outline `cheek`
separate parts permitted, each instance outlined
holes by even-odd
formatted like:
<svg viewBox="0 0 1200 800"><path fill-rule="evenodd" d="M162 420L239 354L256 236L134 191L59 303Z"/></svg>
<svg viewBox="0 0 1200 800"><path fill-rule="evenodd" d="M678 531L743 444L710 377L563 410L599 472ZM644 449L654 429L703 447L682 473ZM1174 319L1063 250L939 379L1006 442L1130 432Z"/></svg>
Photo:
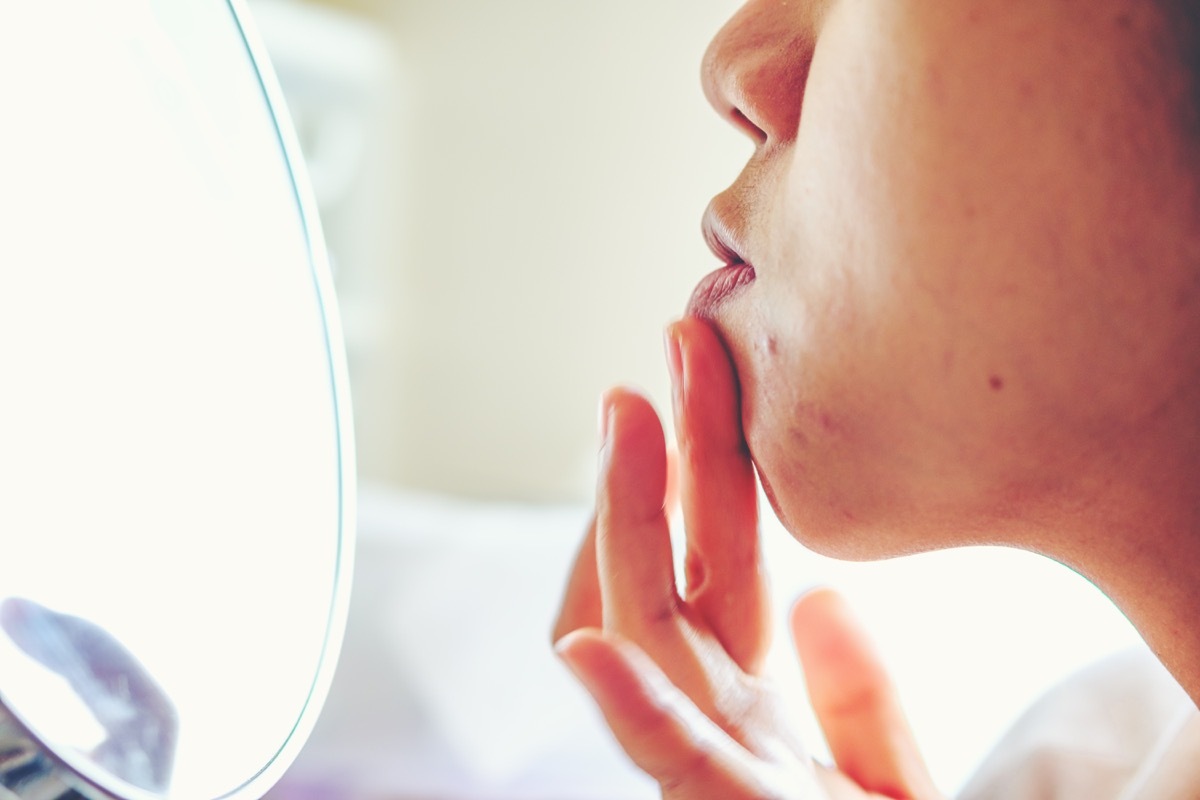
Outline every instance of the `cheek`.
<svg viewBox="0 0 1200 800"><path fill-rule="evenodd" d="M878 502L871 498L886 490L878 476L868 483L862 478L872 470L872 448L866 444L871 434L861 423L870 413L858 397L857 370L846 358L820 359L802 345L806 340L794 326L774 326L760 319L756 325L734 324L730 329L752 332L730 343L741 381L743 425L766 494L784 526L813 549L832 554L836 543L848 541L842 534L850 527L859 526ZM841 549L839 555L854 557Z"/></svg>
<svg viewBox="0 0 1200 800"><path fill-rule="evenodd" d="M1090 98L1089 91L1116 83L1083 75L1048 82L1044 75L1068 72L1070 65L1054 62L1054 42L1030 40L1016 60L946 34L937 48L932 28L913 46L901 22L878 26L896 35L872 38L873 26L844 16L873 4L849 1L835 5L813 61L799 134L791 150L780 155L763 200L756 239L768 243L756 283L729 329L742 383L746 437L786 527L816 550L841 557L874 557L1004 535L1013 509L1061 496L1063 480L1104 456L1103 444L1163 394L1143 388L1159 379L1147 365L1168 364L1166 333L1155 334L1154 317L1169 318L1167 298L1138 300L1148 290L1097 255L1124 236L1140 249L1154 240L1155 208L1151 182L1114 171L1129 158L1113 158L1101 126L1079 127L1102 101L1124 109L1121 99ZM891 2L872 5L883 15L921 6ZM1112 341L1124 335L1132 338L1125 357Z"/></svg>
<svg viewBox="0 0 1200 800"><path fill-rule="evenodd" d="M746 332L736 348L747 437L772 504L786 527L812 549L841 558L876 558L949 544L938 539L966 518L985 518L984 506L1002 507L997 489L1014 456L999 445L1011 442L1023 396L1011 355L997 340L996 325L985 321L996 294L969 286L953 269L939 276L930 271L931 254L905 254L895 233L904 229L879 215L865 218L838 213L839 205L862 207L872 202L841 183L826 181L824 193L795 190L804 160L797 158L783 185L788 193L775 204L770 239L776 243L755 287L754 310L730 327Z"/></svg>
<svg viewBox="0 0 1200 800"><path fill-rule="evenodd" d="M922 376L867 349L857 353L843 345L834 359L817 349L787 349L781 336L763 335L735 353L743 392L743 426L766 493L782 524L805 545L822 554L845 559L873 559L949 545L939 537L962 532L961 520L982 517L980 502L994 479L989 458L1003 437L987 419L989 395L1001 395L986 384L968 398L965 393L947 404L945 391L925 389L943 384L935 376Z"/></svg>

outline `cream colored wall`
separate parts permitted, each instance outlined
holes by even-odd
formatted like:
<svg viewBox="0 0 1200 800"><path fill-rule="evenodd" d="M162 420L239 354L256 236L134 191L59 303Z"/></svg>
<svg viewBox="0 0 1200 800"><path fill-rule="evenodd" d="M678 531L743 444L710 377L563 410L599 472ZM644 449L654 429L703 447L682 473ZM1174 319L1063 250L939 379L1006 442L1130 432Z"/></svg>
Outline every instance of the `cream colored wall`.
<svg viewBox="0 0 1200 800"><path fill-rule="evenodd" d="M591 495L597 397L616 381L641 385L665 408L668 394L661 344L661 328L680 311L695 281L717 264L699 237L699 220L708 198L732 181L751 147L707 108L698 85L699 61L709 38L736 7L734 0L609 0L601 4L548 0L346 0L340 3L381 22L397 53L395 126L387 137L395 146L372 167L376 190L365 213L384 213L369 247L387 273L357 277L384 312L373 349L353 355L361 479L477 497L575 501ZM348 324L356 325L354 304L347 303Z"/></svg>

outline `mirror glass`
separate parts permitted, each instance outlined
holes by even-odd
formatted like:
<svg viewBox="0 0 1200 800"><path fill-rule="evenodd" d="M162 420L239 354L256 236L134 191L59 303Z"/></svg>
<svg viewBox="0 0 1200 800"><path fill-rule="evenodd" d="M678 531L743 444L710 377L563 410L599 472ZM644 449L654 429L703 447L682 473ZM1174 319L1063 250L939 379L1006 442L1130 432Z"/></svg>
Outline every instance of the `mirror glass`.
<svg viewBox="0 0 1200 800"><path fill-rule="evenodd" d="M320 238L304 185L290 166L291 134L272 108L278 93L243 11L223 0L57 0L8 4L0 14L0 101L6 105L0 140L0 370L0 530L6 544L0 563L0 694L8 728L28 735L77 791L125 796L207 798L260 795L290 762L323 698L343 626L350 556L351 459L341 349ZM19 794L27 778L0 755L0 781Z"/></svg>

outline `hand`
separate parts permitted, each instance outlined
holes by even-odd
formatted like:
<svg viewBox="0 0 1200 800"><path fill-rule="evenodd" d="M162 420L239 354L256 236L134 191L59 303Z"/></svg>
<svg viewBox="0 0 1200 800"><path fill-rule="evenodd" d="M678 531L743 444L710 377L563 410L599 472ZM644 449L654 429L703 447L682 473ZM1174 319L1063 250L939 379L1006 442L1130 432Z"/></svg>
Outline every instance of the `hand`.
<svg viewBox="0 0 1200 800"><path fill-rule="evenodd" d="M736 380L730 359L716 334L700 320L685 319L667 330L667 350L671 366L679 458L679 489L686 531L685 586L677 589L667 516L668 461L661 423L646 399L631 391L619 388L606 394L602 410L603 440L596 513L570 577L554 635L558 653L595 698L614 735L635 763L660 783L665 800L785 798L938 798L881 664L840 599L828 590L808 594L794 608L792 625L814 708L838 768L816 766L783 718L781 705L761 673L770 640L770 605L758 542L755 473L741 429Z"/></svg>

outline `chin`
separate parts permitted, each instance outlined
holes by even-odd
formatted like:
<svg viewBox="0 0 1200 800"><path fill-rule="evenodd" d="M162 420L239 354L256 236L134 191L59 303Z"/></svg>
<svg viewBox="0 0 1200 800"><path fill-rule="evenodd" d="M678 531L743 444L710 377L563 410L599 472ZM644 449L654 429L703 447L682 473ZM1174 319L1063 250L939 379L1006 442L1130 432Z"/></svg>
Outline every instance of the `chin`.
<svg viewBox="0 0 1200 800"><path fill-rule="evenodd" d="M864 554L861 542L865 534L853 513L832 503L828 494L794 469L782 470L771 469L770 462L755 457L755 464L763 492L774 514L784 528L805 547L821 555L844 560L869 560L871 556Z"/></svg>
<svg viewBox="0 0 1200 800"><path fill-rule="evenodd" d="M905 504L872 502L870 488L866 482L856 482L852 492L838 485L814 482L804 469L791 464L775 469L770 461L756 458L755 463L763 492L780 523L801 545L820 555L845 561L872 561L888 559L941 548L933 536L920 534L921 523L915 517L895 511ZM879 513L881 508L892 509L887 513Z"/></svg>

